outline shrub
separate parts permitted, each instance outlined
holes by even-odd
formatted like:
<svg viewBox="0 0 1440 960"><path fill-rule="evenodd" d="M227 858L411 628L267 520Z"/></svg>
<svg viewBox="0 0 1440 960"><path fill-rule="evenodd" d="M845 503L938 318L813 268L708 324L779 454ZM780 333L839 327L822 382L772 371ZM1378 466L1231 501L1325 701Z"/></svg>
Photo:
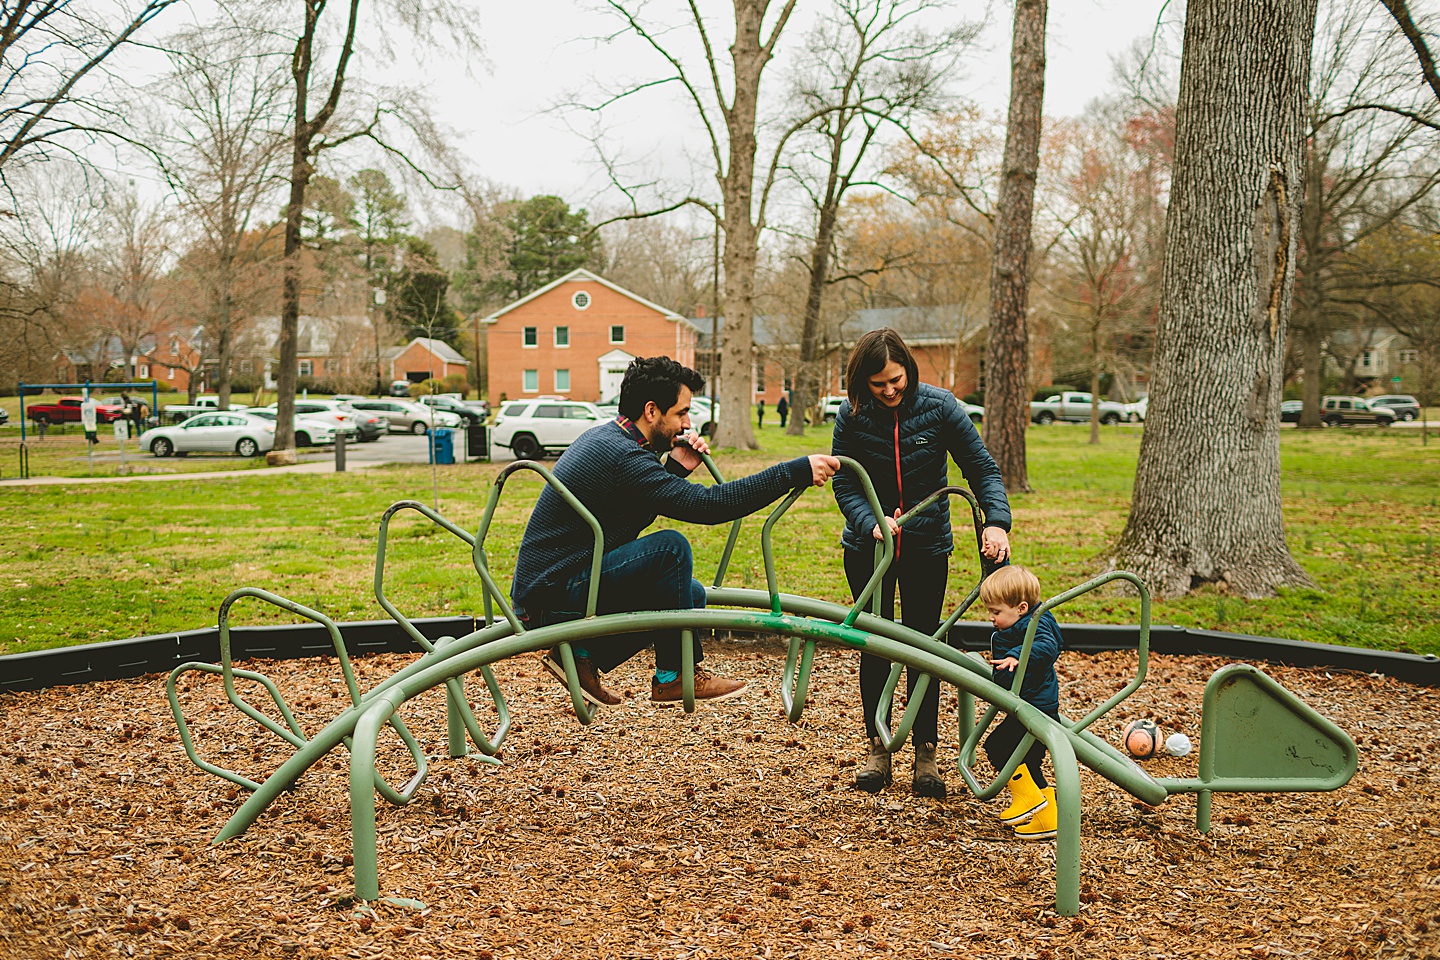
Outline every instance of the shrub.
<svg viewBox="0 0 1440 960"><path fill-rule="evenodd" d="M443 378L443 390L440 392L451 393L458 393L462 399L468 396L468 390L467 375L462 372L460 373L452 373Z"/></svg>

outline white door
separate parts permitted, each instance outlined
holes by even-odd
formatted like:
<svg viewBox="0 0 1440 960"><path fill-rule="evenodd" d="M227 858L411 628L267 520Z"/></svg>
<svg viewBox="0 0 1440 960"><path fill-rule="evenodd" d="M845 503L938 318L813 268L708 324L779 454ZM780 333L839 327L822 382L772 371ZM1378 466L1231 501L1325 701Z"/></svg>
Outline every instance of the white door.
<svg viewBox="0 0 1440 960"><path fill-rule="evenodd" d="M614 349L598 358L599 370L600 395L597 402L607 402L617 399L625 371L629 365L635 358L624 350Z"/></svg>

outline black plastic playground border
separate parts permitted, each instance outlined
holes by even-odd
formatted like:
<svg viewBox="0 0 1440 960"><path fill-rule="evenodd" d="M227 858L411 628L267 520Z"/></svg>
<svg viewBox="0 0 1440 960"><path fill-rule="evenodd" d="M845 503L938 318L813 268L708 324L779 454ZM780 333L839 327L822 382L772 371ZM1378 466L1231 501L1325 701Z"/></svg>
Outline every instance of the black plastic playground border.
<svg viewBox="0 0 1440 960"><path fill-rule="evenodd" d="M212 627L181 632L0 656L0 692L21 691L165 673L184 661L219 661L218 628ZM1440 658L1170 626L1151 626L1150 652L1161 655L1198 655L1386 675L1414 685L1440 686ZM233 659L293 659L334 654L328 631L319 624L231 627ZM418 653L417 645L393 620L348 622L338 625L350 655L384 652ZM1064 624L1066 648L1084 653L1137 648L1139 631L1134 625ZM465 635L478 627L471 617L419 618L411 622L429 639ZM970 651L987 649L992 628L985 622L961 621L951 630L950 644Z"/></svg>

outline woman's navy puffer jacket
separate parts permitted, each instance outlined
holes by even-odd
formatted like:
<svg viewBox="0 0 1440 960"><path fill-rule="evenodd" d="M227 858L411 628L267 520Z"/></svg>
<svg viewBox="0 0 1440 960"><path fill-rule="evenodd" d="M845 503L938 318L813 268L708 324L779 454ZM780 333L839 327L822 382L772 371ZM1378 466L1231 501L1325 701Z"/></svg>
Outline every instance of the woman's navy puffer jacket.
<svg viewBox="0 0 1440 960"><path fill-rule="evenodd" d="M1001 473L974 426L951 392L921 383L913 395L893 410L867 399L856 412L847 400L836 415L831 453L856 459L867 471L883 508L892 517L897 507L905 511L948 483L948 459L953 456L980 505L987 525L1010 531L1011 516ZM846 549L873 549L872 531L878 520L873 516L862 485L851 471L843 469L831 480L834 494L847 523L841 542ZM929 554L948 554L953 549L948 498L942 498L905 524L899 547Z"/></svg>

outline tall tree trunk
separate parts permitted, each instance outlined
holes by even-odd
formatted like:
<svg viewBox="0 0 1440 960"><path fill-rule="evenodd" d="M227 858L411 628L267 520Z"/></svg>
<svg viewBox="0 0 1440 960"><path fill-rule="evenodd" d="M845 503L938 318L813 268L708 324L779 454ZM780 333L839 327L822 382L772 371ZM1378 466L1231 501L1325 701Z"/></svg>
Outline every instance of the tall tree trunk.
<svg viewBox="0 0 1440 960"><path fill-rule="evenodd" d="M1157 596L1176 597L1204 582L1217 582L1245 596L1269 595L1276 586L1311 583L1287 550L1281 509L1278 416L1303 184L1305 109L1317 1L1313 0L1189 0L1177 116L1177 141L1149 415L1142 441L1130 517L1113 554L1113 562L1142 576Z"/></svg>
<svg viewBox="0 0 1440 960"><path fill-rule="evenodd" d="M234 258L228 250L221 253L218 272L220 282L216 318L216 353L217 357L216 384L219 410L228 410L230 404L234 332L232 327L233 321ZM232 242L235 232L231 228L226 234L226 243Z"/></svg>
<svg viewBox="0 0 1440 960"><path fill-rule="evenodd" d="M1301 417L1298 423L1301 428L1316 428L1321 426L1320 409L1323 387L1323 359L1321 345L1322 335L1318 327L1308 326L1298 332L1302 343L1303 392Z"/></svg>
<svg viewBox="0 0 1440 960"><path fill-rule="evenodd" d="M717 446L758 449L751 423L755 273L761 224L755 223L754 198L755 157L757 148L756 125L761 74L773 54L762 42L761 33L768 0L737 0L735 7L735 39L730 51L734 67L734 96L725 114L728 134L728 164L719 179L724 205L724 293L722 309L725 320L721 346L720 417L715 440Z"/></svg>
<svg viewBox="0 0 1440 960"><path fill-rule="evenodd" d="M295 447L294 428L294 410L298 371L298 321L300 306L300 282L302 238L301 228L305 194L311 170L309 161L310 125L304 120L302 108L295 122L289 201L286 211L280 327L277 346L278 368L276 377L277 411L274 450L282 453L277 459L293 459ZM305 84L297 72L297 104L305 104Z"/></svg>
<svg viewBox="0 0 1440 960"><path fill-rule="evenodd" d="M821 207L809 270L809 281L800 342L800 355L791 396L790 420L786 429L790 435L803 436L805 431L805 414L818 403L815 368L818 357L818 339L823 295L829 268L829 256L837 219L837 211L827 202Z"/></svg>
<svg viewBox="0 0 1440 960"><path fill-rule="evenodd" d="M1043 107L1047 0L1016 0L1013 28L1011 89L1000 193L994 227L989 336L987 345L985 442L1001 471L1008 492L1029 492L1025 436L1029 421L1028 322L1029 263L1032 221Z"/></svg>
<svg viewBox="0 0 1440 960"><path fill-rule="evenodd" d="M1089 443L1097 445L1100 443L1100 419L1099 414L1101 370L1097 359L1092 364L1090 383L1090 389L1092 398L1089 421L1090 427ZM1095 346L1094 340L1091 346Z"/></svg>

